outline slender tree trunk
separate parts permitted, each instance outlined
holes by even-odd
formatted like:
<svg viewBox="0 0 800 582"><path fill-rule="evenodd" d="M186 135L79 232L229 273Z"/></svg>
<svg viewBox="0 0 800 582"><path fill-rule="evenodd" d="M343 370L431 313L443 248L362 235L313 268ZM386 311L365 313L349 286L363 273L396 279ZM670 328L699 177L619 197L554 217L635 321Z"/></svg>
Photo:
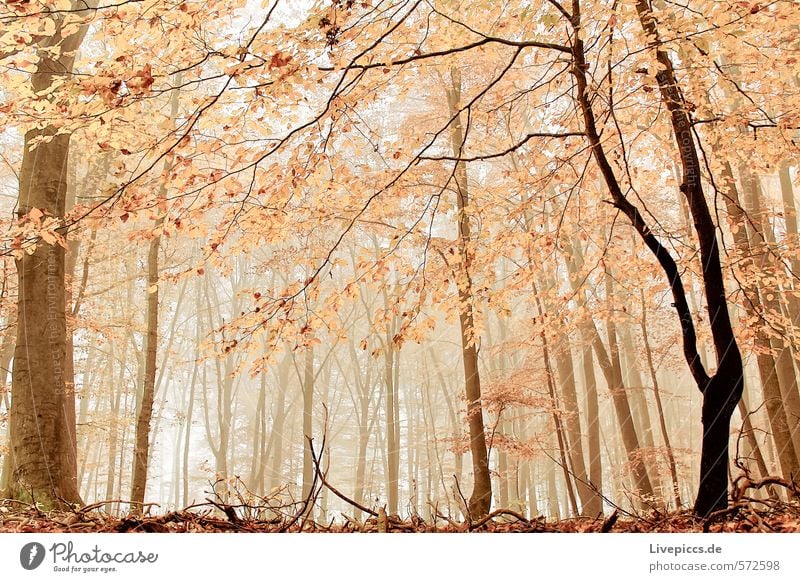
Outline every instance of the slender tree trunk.
<svg viewBox="0 0 800 582"><path fill-rule="evenodd" d="M666 420L661 398L660 388L650 346L647 323L647 309L643 290L640 291L642 313L640 323L643 338L645 354L648 368L650 375L658 415L660 432L665 448L671 477L673 498L676 510L681 508L682 504L680 495L676 463L672 446L670 442L669 435L666 425Z"/></svg>
<svg viewBox="0 0 800 582"><path fill-rule="evenodd" d="M121 384L115 388L113 385L113 366L109 359L109 399L110 417L108 451L107 464L108 462L108 470L106 484L105 499L110 501L114 496L114 487L116 478L117 460L117 447L119 427L120 410L120 405L123 388ZM112 509L112 503L108 502L105 507L106 513L111 513ZM123 364L120 364L121 368L125 368Z"/></svg>
<svg viewBox="0 0 800 582"><path fill-rule="evenodd" d="M260 374L260 383L257 403L252 422L252 446L253 456L250 469L250 476L248 480L248 487L255 492L259 492L259 475L263 476L263 471L266 461L264 457L265 447L261 444L266 441L266 419L267 413L266 408L267 376L266 369L261 369Z"/></svg>
<svg viewBox="0 0 800 582"><path fill-rule="evenodd" d="M13 339L16 333L14 320L9 320L5 327L2 343L0 347L0 396L2 396L2 405L6 412L10 411L9 387L8 383L9 369L14 349ZM7 441L7 451L3 458L0 468L0 497L7 488L12 468L12 463L11 454L13 450L10 441L10 432Z"/></svg>
<svg viewBox="0 0 800 582"><path fill-rule="evenodd" d="M398 437L397 414L397 386L395 382L395 359L394 354L396 349L392 339L392 329L390 328L384 343L384 384L386 392L386 434L388 473L387 480L388 513L395 516L398 512L399 496L399 471L400 453ZM388 309L388 300L385 296L385 301Z"/></svg>
<svg viewBox="0 0 800 582"><path fill-rule="evenodd" d="M478 363L477 339L475 335L474 311L471 275L469 271L472 258L470 247L472 237L469 219L469 195L466 162L461 161L456 163L455 182L457 190L458 225L458 242L460 257L458 279L458 294L461 307L459 314L467 407L467 417L470 435L470 445L473 467L473 490L469 502L469 510L473 520L488 514L491 504L491 484L481 396L481 384ZM451 126L451 145L456 158L460 155L465 140L459 109L461 90L461 82L459 70L454 67L451 71L451 86L447 90L450 115L455 118Z"/></svg>
<svg viewBox="0 0 800 582"><path fill-rule="evenodd" d="M302 424L303 446L303 463L302 500L310 498L314 474L314 468L309 439L313 438L313 413L314 391L314 353L313 346L307 346L305 350L302 384L303 398L303 420ZM312 508L308 506L309 515Z"/></svg>
<svg viewBox="0 0 800 582"><path fill-rule="evenodd" d="M287 414L286 405L286 390L288 385L289 379L291 360L289 355L285 355L278 366L277 399L273 407L273 421L272 430L275 435L275 442L273 448L272 464L270 473L269 486L271 492L280 486L283 473L282 469L283 463L283 439L285 427L285 422Z"/></svg>
<svg viewBox="0 0 800 582"><path fill-rule="evenodd" d="M599 515L603 513L603 480L600 435L599 403L597 385L594 365L593 350L590 339L586 337L585 331L581 328L580 333L582 345L582 362L584 383L586 392L586 402L589 462L589 479L594 493L592 499L585 509L587 515Z"/></svg>
<svg viewBox="0 0 800 582"><path fill-rule="evenodd" d="M193 363L192 374L190 381L190 391L186 408L186 430L184 436L182 459L182 498L184 507L189 506L189 458L191 442L195 395L198 381L200 363L199 353L195 353L195 359ZM200 285L196 285L196 294L195 337L195 345L199 347L201 338L202 320L199 314L201 309L200 289ZM203 389L205 390L206 386L204 382Z"/></svg>
<svg viewBox="0 0 800 582"><path fill-rule="evenodd" d="M462 441L462 425L458 421L454 404L450 395L447 383L437 358L435 352L430 352L432 362L443 394L444 395L451 426L451 432L459 443ZM462 481L463 467L463 455L459 451L461 447L457 447L454 453L455 469L455 476L459 483Z"/></svg>
<svg viewBox="0 0 800 582"><path fill-rule="evenodd" d="M754 428L750 419L750 413L746 401L745 394L739 402L738 408L742 421L742 431L754 457L761 477L765 477L770 475L758 441L755 436Z"/></svg>
<svg viewBox="0 0 800 582"><path fill-rule="evenodd" d="M192 376L189 381L189 399L186 405L186 429L183 433L183 450L181 454L181 498L183 507L189 507L189 451L191 447L192 437L192 422L194 414L194 397L196 392L198 364L196 360L192 365Z"/></svg>
<svg viewBox="0 0 800 582"><path fill-rule="evenodd" d="M560 408L555 389L555 384L546 336L542 331L541 336L543 343L543 358L545 365L549 395L552 403L553 409L552 413L560 457L560 464L562 468L565 483L565 487L573 515L580 515L579 509L572 480L572 473L568 460L566 439L564 435L565 432L562 424Z"/></svg>
<svg viewBox="0 0 800 582"><path fill-rule="evenodd" d="M547 471L547 505L549 517L557 522L561 519L561 515L556 480L556 464L552 463L550 466L550 470ZM530 494L535 495L535 487L533 479L531 477L531 487L534 487L534 491Z"/></svg>
<svg viewBox="0 0 800 582"><path fill-rule="evenodd" d="M159 336L158 332L159 318L159 255L161 243L160 229L164 222L164 217L159 215L154 224L155 234L149 243L147 265L147 292L144 383L142 393L142 398L136 423L131 496L131 508L134 513L141 511L146 491L147 479L150 451L150 432L156 386L157 361ZM174 89L170 102L170 121L177 118L179 104L178 91ZM159 199L164 199L166 195L166 187L162 184L159 193ZM169 172L170 166L166 161L164 167L165 172ZM180 74L176 80L180 85Z"/></svg>
<svg viewBox="0 0 800 582"><path fill-rule="evenodd" d="M148 257L146 322L147 328L145 343L145 365L143 391L136 424L131 500L131 508L134 513L140 513L144 499L147 480L148 460L150 445L149 437L155 393L156 368L158 335L158 310L159 296L158 283L159 275L158 256L160 248L160 234L150 240Z"/></svg>

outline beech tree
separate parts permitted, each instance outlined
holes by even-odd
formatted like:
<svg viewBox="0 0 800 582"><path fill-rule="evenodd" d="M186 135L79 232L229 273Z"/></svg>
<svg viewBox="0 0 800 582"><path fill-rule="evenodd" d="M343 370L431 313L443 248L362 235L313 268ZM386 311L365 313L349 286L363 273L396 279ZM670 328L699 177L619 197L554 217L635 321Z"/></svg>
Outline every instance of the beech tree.
<svg viewBox="0 0 800 582"><path fill-rule="evenodd" d="M7 495L19 499L29 499L49 507L60 507L81 501L77 480L77 463L74 392L68 389L74 379L66 377L67 359L72 357L66 350L65 251L61 234L49 234L38 241L31 252L26 252L17 260L18 284L17 335L14 354L10 424L12 472ZM70 135L49 124L26 131L19 181L19 197L17 212L20 219L41 225L44 220L52 222L51 228L60 228L65 215L68 167L70 152ZM78 50L88 30L88 24L66 27L64 15L55 12L44 14L45 33L36 38L38 62L30 78L32 91L48 94L72 71ZM70 11L82 16L92 12L94 4L81 2L70 5Z"/></svg>

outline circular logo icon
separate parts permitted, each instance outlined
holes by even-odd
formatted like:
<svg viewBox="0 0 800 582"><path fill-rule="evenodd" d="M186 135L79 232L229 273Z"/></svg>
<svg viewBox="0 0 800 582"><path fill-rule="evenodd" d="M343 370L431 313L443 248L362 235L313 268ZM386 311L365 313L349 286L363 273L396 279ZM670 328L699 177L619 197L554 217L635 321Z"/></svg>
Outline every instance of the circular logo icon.
<svg viewBox="0 0 800 582"><path fill-rule="evenodd" d="M45 557L45 549L43 545L37 542L32 542L24 545L20 552L20 562L23 568L27 570L33 570L41 565Z"/></svg>

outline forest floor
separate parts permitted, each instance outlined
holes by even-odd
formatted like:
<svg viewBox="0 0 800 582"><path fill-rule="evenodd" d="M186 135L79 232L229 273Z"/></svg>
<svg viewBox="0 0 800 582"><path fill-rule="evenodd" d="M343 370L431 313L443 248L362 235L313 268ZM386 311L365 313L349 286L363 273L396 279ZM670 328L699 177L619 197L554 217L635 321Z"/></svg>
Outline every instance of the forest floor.
<svg viewBox="0 0 800 582"><path fill-rule="evenodd" d="M471 523L440 517L434 523L420 518L401 519L383 514L361 521L340 514L331 523L323 524L302 517L302 513L281 515L270 519L259 518L252 506L242 515L241 507L212 503L204 509L196 508L153 515L112 516L98 510L103 506L96 504L69 512L43 512L31 506L25 506L7 500L0 502L0 532L31 533L114 533L121 532L196 533L239 532L244 533L310 532L325 533L427 532L450 533L480 532L513 533L587 533L608 532L629 533L752 532L800 532L800 503L796 500L788 502L763 500L741 501L707 519L698 518L687 511L669 514L653 513L637 516L615 511L604 519L580 518L552 521L542 518L528 519L510 510L496 510L485 518Z"/></svg>

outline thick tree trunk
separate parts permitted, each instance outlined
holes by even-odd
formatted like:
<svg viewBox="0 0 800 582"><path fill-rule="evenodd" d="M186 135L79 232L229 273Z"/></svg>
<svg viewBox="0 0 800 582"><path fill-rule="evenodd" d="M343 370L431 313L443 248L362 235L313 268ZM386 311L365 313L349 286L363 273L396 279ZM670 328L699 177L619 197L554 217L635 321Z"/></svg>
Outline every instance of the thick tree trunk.
<svg viewBox="0 0 800 582"><path fill-rule="evenodd" d="M702 170L694 138L692 123L684 103L670 57L661 47L657 26L647 0L637 0L636 5L642 27L652 44L660 68L656 76L663 102L670 112L673 131L682 166L681 190L688 202L699 244L708 314L717 360L717 372L709 379L705 373L694 375L703 396L702 418L704 433L701 457L701 475L694 511L703 517L716 510L728 507L728 442L731 417L743 392L743 366L740 351L733 332L727 301L715 225L704 194L701 181ZM688 359L690 366L695 362Z"/></svg>
<svg viewBox="0 0 800 582"><path fill-rule="evenodd" d="M76 467L74 399L68 390L66 341L65 254L63 247L38 241L34 253L24 253L16 262L18 274L18 321L12 381L12 401L10 415L11 444L14 464L6 496L40 502L46 507L63 507L68 504L81 502L78 488ZM58 134L52 127L27 131L25 136L22 163L19 175L19 201L16 212L21 217L35 209L57 219L64 218L70 134ZM41 51L36 71L31 76L32 90L44 96L62 76L72 73L76 53L88 30L87 24L65 38L61 39L62 20L56 20L56 30L53 36L41 40L38 45L44 49L60 48L55 51ZM77 13L92 10L96 2L75 4ZM48 138L33 148L31 144L41 137Z"/></svg>
<svg viewBox="0 0 800 582"><path fill-rule="evenodd" d="M798 219L793 186L790 173L791 167L788 162L781 162L779 169L779 177L783 207L784 211L783 216L785 224L786 236L793 245L799 243L798 234ZM800 258L796 254L792 254L790 260L794 277L800 277ZM793 316L795 323L800 317L800 310L793 310Z"/></svg>
<svg viewBox="0 0 800 582"><path fill-rule="evenodd" d="M39 241L33 254L25 253L16 261L19 281L17 341L15 349L10 420L14 465L9 497L39 501L46 507L63 507L65 503L80 503L74 445L75 417L74 402L67 390L65 295L65 253L62 247ZM56 135L50 130L32 130L26 134L20 181L20 201L17 212L21 217L34 209L44 209L50 216L63 217L66 172L70 135ZM48 89L53 75L41 72L34 75L34 87L37 91ZM52 141L40 143L35 150L30 149L32 141L42 135L52 137ZM44 58L40 68L46 66L63 67Z"/></svg>

